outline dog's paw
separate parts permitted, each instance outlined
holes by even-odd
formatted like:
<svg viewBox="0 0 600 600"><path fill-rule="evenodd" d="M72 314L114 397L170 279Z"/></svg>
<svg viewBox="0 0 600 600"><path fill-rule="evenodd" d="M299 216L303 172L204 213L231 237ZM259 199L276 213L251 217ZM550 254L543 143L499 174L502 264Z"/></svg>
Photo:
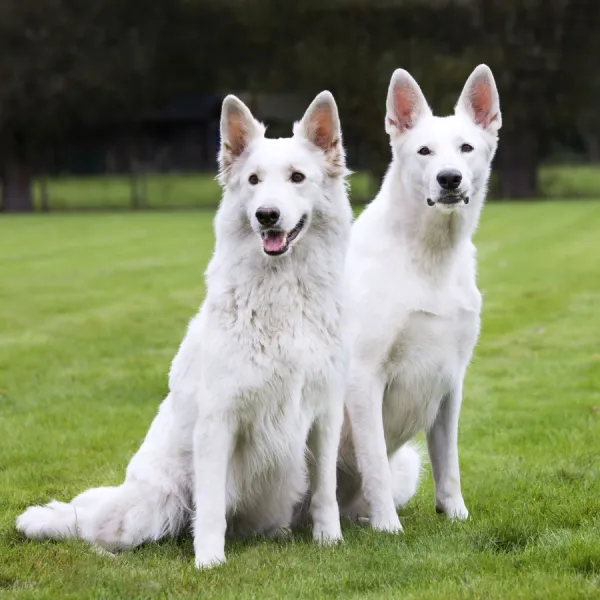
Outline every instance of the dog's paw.
<svg viewBox="0 0 600 600"><path fill-rule="evenodd" d="M201 548L195 552L195 567L198 569L210 569L225 563L226 559L225 555L223 551L216 551L210 548Z"/></svg>
<svg viewBox="0 0 600 600"><path fill-rule="evenodd" d="M436 512L445 514L450 520L466 520L469 516L469 512L466 507L462 497L458 497L456 498L446 498L443 502L439 501L436 504Z"/></svg>
<svg viewBox="0 0 600 600"><path fill-rule="evenodd" d="M372 528L378 531L390 533L401 533L403 529L396 511L387 515L372 515L369 521Z"/></svg>
<svg viewBox="0 0 600 600"><path fill-rule="evenodd" d="M338 519L337 523L332 523L328 525L324 524L314 524L313 529L313 540L318 544L326 546L338 544L343 542L343 538L340 524Z"/></svg>
<svg viewBox="0 0 600 600"><path fill-rule="evenodd" d="M225 539L223 535L206 532L199 532L198 529L195 533L194 545L195 561L195 565L197 569L210 569L226 562L224 549L225 545Z"/></svg>

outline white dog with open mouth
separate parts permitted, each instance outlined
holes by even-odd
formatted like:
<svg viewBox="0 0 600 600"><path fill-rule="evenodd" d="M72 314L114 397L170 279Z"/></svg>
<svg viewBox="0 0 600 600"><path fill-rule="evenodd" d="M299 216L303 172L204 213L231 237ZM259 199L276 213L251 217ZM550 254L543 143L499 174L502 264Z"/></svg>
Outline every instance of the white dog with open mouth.
<svg viewBox="0 0 600 600"><path fill-rule="evenodd" d="M434 117L416 81L404 69L393 72L387 99L386 127L394 157L379 194L360 216L352 228L346 271L347 286L345 303L350 359L345 404L348 417L344 427L339 468L339 499L341 512L369 518L374 529L400 532L402 528L395 508L416 492L419 474L419 453L408 442L421 430L425 430L435 485L436 509L455 519L469 516L461 491L457 443L463 381L480 329L481 296L476 285L476 258L472 238L482 209L501 122L498 92L490 68L480 64L469 77L452 116Z"/></svg>
<svg viewBox="0 0 600 600"><path fill-rule="evenodd" d="M266 139L263 128L241 101L231 95L224 100L221 121L220 179L225 191L215 220L216 248L206 273L207 295L198 315L193 318L171 368L168 393L138 453L131 460L122 486L90 489L68 503L56 502L30 508L17 518L17 528L31 538L80 537L108 550L123 549L179 532L193 516L196 566L207 567L223 562L225 533L279 535L291 526L294 508L310 489L314 539L324 543L342 540L336 494L336 462L343 417L344 360L341 339L342 276L352 216L347 196L345 158L336 103L328 91L317 96L289 139Z"/></svg>

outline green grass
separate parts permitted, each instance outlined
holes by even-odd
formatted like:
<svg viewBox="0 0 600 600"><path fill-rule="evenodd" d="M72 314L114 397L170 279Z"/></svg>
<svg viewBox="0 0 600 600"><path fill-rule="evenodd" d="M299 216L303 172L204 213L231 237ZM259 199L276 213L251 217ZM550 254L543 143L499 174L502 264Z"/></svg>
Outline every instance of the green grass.
<svg viewBox="0 0 600 600"><path fill-rule="evenodd" d="M488 204L478 234L480 285L484 293L483 331L466 383L460 442L464 494L472 516L467 523L451 523L434 513L431 478L428 472L417 496L400 512L406 533L396 538L344 523L345 546L335 549L317 549L303 531L286 543L258 540L227 544L228 564L211 572L194 571L191 537L150 545L112 559L97 555L82 542L37 542L25 540L14 528L14 519L26 506L53 498L67 499L90 486L120 483L128 459L137 448L166 390L168 367L189 319L203 297L202 274L213 244L209 213L149 213L44 215L0 218L0 597L21 598L367 598L437 599L600 598L600 202L552 202L541 204Z"/></svg>

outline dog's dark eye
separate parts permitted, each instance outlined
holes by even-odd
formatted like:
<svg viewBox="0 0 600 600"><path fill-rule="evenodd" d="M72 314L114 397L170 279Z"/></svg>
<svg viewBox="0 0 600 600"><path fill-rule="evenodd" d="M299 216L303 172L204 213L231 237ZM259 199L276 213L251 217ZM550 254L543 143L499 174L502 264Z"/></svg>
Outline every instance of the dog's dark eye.
<svg viewBox="0 0 600 600"><path fill-rule="evenodd" d="M463 143L460 148L461 152L465 153L469 153L473 151L475 149L470 144L466 143Z"/></svg>
<svg viewBox="0 0 600 600"><path fill-rule="evenodd" d="M424 146L425 147L421 147L418 151L418 154L425 156L429 155L432 153L430 149L428 147Z"/></svg>
<svg viewBox="0 0 600 600"><path fill-rule="evenodd" d="M255 174L251 174L248 180L251 185L256 185L259 183L259 179L257 175Z"/></svg>
<svg viewBox="0 0 600 600"><path fill-rule="evenodd" d="M305 180L305 175L302 173L297 171L292 173L290 178L293 183L300 183Z"/></svg>

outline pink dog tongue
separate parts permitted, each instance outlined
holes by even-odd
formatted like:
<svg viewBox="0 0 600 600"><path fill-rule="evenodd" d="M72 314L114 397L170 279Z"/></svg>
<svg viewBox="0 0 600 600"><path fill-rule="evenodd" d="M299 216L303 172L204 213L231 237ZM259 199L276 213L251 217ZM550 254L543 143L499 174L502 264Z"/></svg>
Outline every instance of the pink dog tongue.
<svg viewBox="0 0 600 600"><path fill-rule="evenodd" d="M272 252L277 252L283 249L285 242L285 232L269 232L263 240L263 246L265 251Z"/></svg>

